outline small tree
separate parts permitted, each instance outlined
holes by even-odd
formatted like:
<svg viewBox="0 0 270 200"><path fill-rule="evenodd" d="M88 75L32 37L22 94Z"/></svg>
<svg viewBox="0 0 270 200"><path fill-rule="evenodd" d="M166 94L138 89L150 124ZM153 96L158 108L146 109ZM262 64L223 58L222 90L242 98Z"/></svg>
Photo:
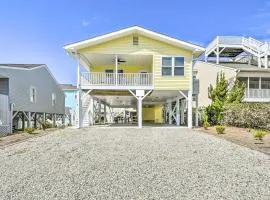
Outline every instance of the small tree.
<svg viewBox="0 0 270 200"><path fill-rule="evenodd" d="M226 80L224 72L221 72L217 74L216 82L216 86L214 88L211 84L208 89L208 96L211 100L212 102L208 107L207 106L205 111L208 116L209 123L212 125L220 124L222 120L222 114L224 110L226 104L239 103L241 102L245 92L245 84L236 79L232 86L232 87L229 91L229 84L228 80Z"/></svg>
<svg viewBox="0 0 270 200"><path fill-rule="evenodd" d="M209 123L212 125L218 124L221 121L222 117L221 115L223 111L224 107L225 104L227 99L228 89L229 84L225 77L225 76L224 72L221 72L217 74L216 82L216 86L214 88L211 84L209 87L208 90L208 96L212 101L211 105L209 105L206 109L206 110L208 117Z"/></svg>
<svg viewBox="0 0 270 200"><path fill-rule="evenodd" d="M246 87L245 83L244 83L240 81L238 80L240 79L236 79L228 95L227 102L227 103L231 104L232 103L240 103L242 100L245 93Z"/></svg>

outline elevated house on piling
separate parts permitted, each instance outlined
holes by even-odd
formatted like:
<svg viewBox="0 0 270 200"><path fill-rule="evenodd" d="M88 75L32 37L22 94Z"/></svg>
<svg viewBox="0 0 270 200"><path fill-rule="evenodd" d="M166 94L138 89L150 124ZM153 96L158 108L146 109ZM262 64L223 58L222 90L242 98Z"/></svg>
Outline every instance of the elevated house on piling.
<svg viewBox="0 0 270 200"><path fill-rule="evenodd" d="M136 121L139 128L144 124L165 124L192 127L192 112L193 102L196 98L198 90L198 80L193 80L192 67L194 58L200 55L204 52L204 48L193 44L136 26L114 32L66 45L64 48L68 55L77 61L77 86L78 90L77 101L76 123L77 127L85 127L92 126L100 122L114 124L108 116L113 116L115 108L119 111L120 108L128 109L124 113L122 122L125 124Z"/></svg>
<svg viewBox="0 0 270 200"><path fill-rule="evenodd" d="M52 74L46 65L42 64L0 64L0 135L5 135L10 133L14 130L22 130L26 127L37 127L39 121L49 119L53 122L57 120L62 120L65 112L65 100L64 93L60 87Z"/></svg>

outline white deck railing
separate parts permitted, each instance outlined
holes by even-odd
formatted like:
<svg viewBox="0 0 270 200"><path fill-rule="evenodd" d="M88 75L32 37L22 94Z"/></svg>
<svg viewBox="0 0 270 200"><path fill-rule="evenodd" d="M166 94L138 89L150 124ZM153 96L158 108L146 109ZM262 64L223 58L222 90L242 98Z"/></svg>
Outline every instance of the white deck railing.
<svg viewBox="0 0 270 200"><path fill-rule="evenodd" d="M117 75L114 73L90 72L92 73L84 72L82 73L81 74L81 84L82 86L86 85L87 86L91 85L96 86L118 86L116 85L123 86L152 86L153 81L152 80L152 74L150 73L118 73Z"/></svg>
<svg viewBox="0 0 270 200"><path fill-rule="evenodd" d="M240 36L217 36L206 48L206 54L210 52L216 47L219 45L230 46L244 46L249 49L256 52L257 51L259 51L259 53L263 53L267 51L269 47L267 43L264 43L255 39L250 37L248 38Z"/></svg>
<svg viewBox="0 0 270 200"><path fill-rule="evenodd" d="M245 94L245 98L256 99L269 99L270 101L270 89L251 89L247 90Z"/></svg>

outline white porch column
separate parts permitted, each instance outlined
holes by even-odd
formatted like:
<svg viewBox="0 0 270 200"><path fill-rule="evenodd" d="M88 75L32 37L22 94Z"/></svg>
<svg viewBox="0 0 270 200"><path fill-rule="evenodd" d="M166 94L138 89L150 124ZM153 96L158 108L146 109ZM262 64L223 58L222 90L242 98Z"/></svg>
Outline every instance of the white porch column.
<svg viewBox="0 0 270 200"><path fill-rule="evenodd" d="M217 64L219 64L219 46L217 46L216 53L216 58L217 56L216 63Z"/></svg>
<svg viewBox="0 0 270 200"><path fill-rule="evenodd" d="M172 102L170 102L168 103L169 113L169 124L172 124Z"/></svg>
<svg viewBox="0 0 270 200"><path fill-rule="evenodd" d="M193 103L192 94L192 90L189 90L188 93L188 128L192 128L192 101Z"/></svg>
<svg viewBox="0 0 270 200"><path fill-rule="evenodd" d="M100 124L101 122L101 101L102 100L98 99L98 120Z"/></svg>
<svg viewBox="0 0 270 200"><path fill-rule="evenodd" d="M261 59L259 55L258 55L257 59L258 57L258 68L261 68Z"/></svg>
<svg viewBox="0 0 270 200"><path fill-rule="evenodd" d="M107 123L107 113L106 104L104 104L104 123Z"/></svg>
<svg viewBox="0 0 270 200"><path fill-rule="evenodd" d="M205 55L205 61L207 64L208 60L208 55Z"/></svg>
<svg viewBox="0 0 270 200"><path fill-rule="evenodd" d="M124 124L126 124L126 110L124 110Z"/></svg>
<svg viewBox="0 0 270 200"><path fill-rule="evenodd" d="M116 83L114 84L118 85L118 55L115 55L115 79Z"/></svg>
<svg viewBox="0 0 270 200"><path fill-rule="evenodd" d="M176 104L176 122L177 126L180 126L180 106L179 99L177 99Z"/></svg>
<svg viewBox="0 0 270 200"><path fill-rule="evenodd" d="M267 70L268 66L268 54L266 54L264 58L264 66Z"/></svg>
<svg viewBox="0 0 270 200"><path fill-rule="evenodd" d="M10 128L9 126L10 129L9 132L12 133L13 131L13 114L14 104L12 104L14 103L10 104L9 119ZM10 97L9 98L10 100Z"/></svg>
<svg viewBox="0 0 270 200"><path fill-rule="evenodd" d="M216 60L216 64L219 64L219 36L217 36L217 44L216 53L217 59Z"/></svg>
<svg viewBox="0 0 270 200"><path fill-rule="evenodd" d="M94 122L94 112L93 114L94 110L94 100L92 96L90 94L90 97L88 107L89 122L90 127L91 126L93 126Z"/></svg>
<svg viewBox="0 0 270 200"><path fill-rule="evenodd" d="M198 127L199 123L198 124L199 120L199 112L198 101L199 95L196 95L196 108L195 121L195 126Z"/></svg>
<svg viewBox="0 0 270 200"><path fill-rule="evenodd" d="M180 119L181 117L180 121L181 119L181 124L184 124L185 122L184 111L185 109L186 99L182 100L181 99L181 104L180 105L181 107L180 112L181 110Z"/></svg>
<svg viewBox="0 0 270 200"><path fill-rule="evenodd" d="M248 65L251 65L252 56L251 53L248 57Z"/></svg>
<svg viewBox="0 0 270 200"><path fill-rule="evenodd" d="M81 86L81 79L80 72L81 74L80 69L80 61L78 57L77 59L77 88L80 88Z"/></svg>
<svg viewBox="0 0 270 200"><path fill-rule="evenodd" d="M76 125L77 128L81 128L82 126L82 102L81 97L82 99L81 95L81 91L82 90L78 89L77 94L77 106L76 119L77 117L76 122L77 122Z"/></svg>
<svg viewBox="0 0 270 200"><path fill-rule="evenodd" d="M76 119L76 123L77 121L76 126L77 128L81 128L82 126L82 104L81 87L81 79L80 72L81 74L80 69L80 59L78 53L77 55L77 89L78 87L77 96L77 106Z"/></svg>
<svg viewBox="0 0 270 200"><path fill-rule="evenodd" d="M249 81L249 77L248 76L247 85L247 93L246 97L250 98L249 97L250 93L249 92L249 85L250 85Z"/></svg>
<svg viewBox="0 0 270 200"><path fill-rule="evenodd" d="M29 112L27 113L28 123L28 127L27 125L28 128L32 127L31 124L31 112Z"/></svg>
<svg viewBox="0 0 270 200"><path fill-rule="evenodd" d="M193 51L192 56L190 67L190 81L188 93L188 99L187 97L188 103L188 128L192 128L192 108L193 104L192 106L193 100L193 63L194 53ZM217 50L219 48L219 37L217 37ZM218 58L218 61L217 65L219 63L219 59ZM218 55L219 54L219 50L216 51L218 51Z"/></svg>
<svg viewBox="0 0 270 200"><path fill-rule="evenodd" d="M138 117L137 115L138 121L138 128L142 128L142 98L144 97L140 96L138 97L137 106L137 113Z"/></svg>
<svg viewBox="0 0 270 200"><path fill-rule="evenodd" d="M152 91L153 90L149 90L145 95L145 91L143 90L136 90L136 94L134 94L130 89L129 91L137 100L137 116L138 124L138 128L142 128L142 102L145 97L149 95Z"/></svg>

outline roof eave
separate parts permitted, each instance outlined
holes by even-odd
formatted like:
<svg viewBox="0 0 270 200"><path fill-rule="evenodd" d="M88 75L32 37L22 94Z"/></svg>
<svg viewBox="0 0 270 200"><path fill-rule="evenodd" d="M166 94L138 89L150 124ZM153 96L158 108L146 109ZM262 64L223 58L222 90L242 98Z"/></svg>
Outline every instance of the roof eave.
<svg viewBox="0 0 270 200"><path fill-rule="evenodd" d="M65 50L70 52L74 50L74 51L90 46L104 42L121 37L121 36L125 36L129 34L136 33L140 33L143 35L163 41L175 46L178 46L193 51L202 52L206 51L204 50L206 49L200 46L196 45L180 40L158 33L136 26L128 28L122 30L103 35L99 36L86 40L75 43L69 44L65 46L64 47Z"/></svg>

